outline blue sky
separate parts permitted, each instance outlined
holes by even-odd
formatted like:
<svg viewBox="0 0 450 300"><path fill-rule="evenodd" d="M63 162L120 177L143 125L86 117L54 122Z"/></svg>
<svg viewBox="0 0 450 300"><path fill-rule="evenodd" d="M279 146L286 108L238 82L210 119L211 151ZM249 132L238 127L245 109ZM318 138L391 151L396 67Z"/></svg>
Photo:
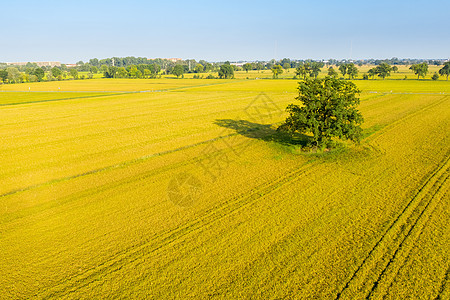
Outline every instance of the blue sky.
<svg viewBox="0 0 450 300"><path fill-rule="evenodd" d="M383 0L335 1L233 1L140 1L136 0L106 1L31 1L3 1L0 32L0 62L23 61L43 61L52 60L71 63L96 57L103 58L115 56L171 57L202 59L210 61L260 60L279 59L286 57L297 59L359 58L450 58L450 25L449 21L450 1Z"/></svg>

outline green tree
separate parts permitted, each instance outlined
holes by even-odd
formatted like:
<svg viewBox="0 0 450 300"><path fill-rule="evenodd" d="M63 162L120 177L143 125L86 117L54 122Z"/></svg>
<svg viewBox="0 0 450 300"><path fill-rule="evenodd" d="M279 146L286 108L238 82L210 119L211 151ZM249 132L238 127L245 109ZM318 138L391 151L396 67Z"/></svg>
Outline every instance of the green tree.
<svg viewBox="0 0 450 300"><path fill-rule="evenodd" d="M94 74L97 74L98 72L98 67L96 66L91 66L90 68L90 72Z"/></svg>
<svg viewBox="0 0 450 300"><path fill-rule="evenodd" d="M290 63L286 62L285 63L284 62L282 66L283 68L283 69L287 70L291 67Z"/></svg>
<svg viewBox="0 0 450 300"><path fill-rule="evenodd" d="M197 73L202 73L204 70L204 66L201 64L197 64L195 67L194 71Z"/></svg>
<svg viewBox="0 0 450 300"><path fill-rule="evenodd" d="M159 65L155 64L152 64L148 66L148 70L149 69L151 74L150 75L151 78L156 78L160 71L161 71L161 67Z"/></svg>
<svg viewBox="0 0 450 300"><path fill-rule="evenodd" d="M368 76L373 78L371 79L375 79L374 78L377 73L376 68L372 68L368 70Z"/></svg>
<svg viewBox="0 0 450 300"><path fill-rule="evenodd" d="M137 77L137 73L138 71L137 66L133 65L131 65L128 72L130 76L130 77L135 78L139 78Z"/></svg>
<svg viewBox="0 0 450 300"><path fill-rule="evenodd" d="M349 79L354 79L356 76L357 78L358 70L354 63L350 63L348 64L347 65L347 74L349 77Z"/></svg>
<svg viewBox="0 0 450 300"><path fill-rule="evenodd" d="M258 71L263 70L264 70L264 64L262 62L258 62L257 64L256 62L256 68Z"/></svg>
<svg viewBox="0 0 450 300"><path fill-rule="evenodd" d="M218 73L219 77L219 78L223 78L225 79L230 78L234 78L234 71L232 67L229 63L224 63L226 64L221 65Z"/></svg>
<svg viewBox="0 0 450 300"><path fill-rule="evenodd" d="M431 76L432 80L436 81L437 80L439 79L439 75L435 72L432 76L432 78Z"/></svg>
<svg viewBox="0 0 450 300"><path fill-rule="evenodd" d="M8 82L11 83L16 83L21 82L21 74L19 70L17 68L13 67L8 67L6 70L8 74Z"/></svg>
<svg viewBox="0 0 450 300"><path fill-rule="evenodd" d="M51 81L55 80L55 77L53 76L51 71L49 72L48 72L46 76L47 80L47 81Z"/></svg>
<svg viewBox="0 0 450 300"><path fill-rule="evenodd" d="M121 78L125 78L128 77L128 73L125 68L126 67L119 67L117 70L117 77Z"/></svg>
<svg viewBox="0 0 450 300"><path fill-rule="evenodd" d="M299 105L293 104L288 105L287 110L289 116L277 130L293 133L297 132L302 133L312 133L313 137L313 144L320 146L325 145L334 137L351 140L355 142L360 142L362 130L360 126L364 120L361 114L357 109L360 101L357 96L360 92L354 83L326 76L324 79L309 79L299 82L299 95L296 99L300 102Z"/></svg>
<svg viewBox="0 0 450 300"><path fill-rule="evenodd" d="M116 78L118 71L118 67L114 66L106 66L104 73L104 77L107 78Z"/></svg>
<svg viewBox="0 0 450 300"><path fill-rule="evenodd" d="M72 78L74 79L78 79L78 72L75 68L71 68L69 72L70 76L74 77Z"/></svg>
<svg viewBox="0 0 450 300"><path fill-rule="evenodd" d="M312 62L307 64L308 67L306 68L309 70L310 76L311 77L317 78L321 70L321 68L325 65L321 62Z"/></svg>
<svg viewBox="0 0 450 300"><path fill-rule="evenodd" d="M35 75L37 77L37 81L42 81L43 77L44 79L45 73L43 69L39 67L34 70L33 75Z"/></svg>
<svg viewBox="0 0 450 300"><path fill-rule="evenodd" d="M57 67L53 67L51 70L51 72L52 76L56 77L56 78L62 74L62 71Z"/></svg>
<svg viewBox="0 0 450 300"><path fill-rule="evenodd" d="M398 67L397 66L393 66L392 69L393 72L396 73L398 72Z"/></svg>
<svg viewBox="0 0 450 300"><path fill-rule="evenodd" d="M176 65L175 65L172 71L172 74L176 75L177 77L178 78L184 74L184 67L182 65L178 64Z"/></svg>
<svg viewBox="0 0 450 300"><path fill-rule="evenodd" d="M135 75L136 78L142 78L143 74L141 70L137 70L136 74Z"/></svg>
<svg viewBox="0 0 450 300"><path fill-rule="evenodd" d="M375 72L379 77L383 78L384 81L385 77L390 76L390 73L392 70L391 66L385 62L383 62L375 68Z"/></svg>
<svg viewBox="0 0 450 300"><path fill-rule="evenodd" d="M338 73L331 65L328 69L328 76L335 78L337 78L338 77Z"/></svg>
<svg viewBox="0 0 450 300"><path fill-rule="evenodd" d="M276 65L272 66L271 70L273 74L273 79L278 78L279 75L283 73L283 68L279 65Z"/></svg>
<svg viewBox="0 0 450 300"><path fill-rule="evenodd" d="M410 70L412 70L418 77L419 80L421 76L423 78L424 78L428 72L428 64L425 62L424 62L420 64L415 64L411 65Z"/></svg>
<svg viewBox="0 0 450 300"><path fill-rule="evenodd" d="M303 78L304 79L306 79L306 75L308 74L308 71L304 64L300 64L296 69L296 75Z"/></svg>
<svg viewBox="0 0 450 300"><path fill-rule="evenodd" d="M442 76L446 76L447 80L447 82L450 74L450 62L446 62L443 67L439 70L439 74Z"/></svg>
<svg viewBox="0 0 450 300"><path fill-rule="evenodd" d="M338 67L340 68L338 68L342 75L345 77L345 76L347 73L347 64L343 64Z"/></svg>
<svg viewBox="0 0 450 300"><path fill-rule="evenodd" d="M250 63L246 63L243 65L243 69L248 73L249 70L252 70L252 64Z"/></svg>
<svg viewBox="0 0 450 300"><path fill-rule="evenodd" d="M8 78L8 73L7 71L3 69L4 70L0 70L0 79L1 79L3 83L7 83L6 82Z"/></svg>
<svg viewBox="0 0 450 300"><path fill-rule="evenodd" d="M213 69L214 68L212 64L210 63L206 63L205 67L205 71L207 72L211 72Z"/></svg>

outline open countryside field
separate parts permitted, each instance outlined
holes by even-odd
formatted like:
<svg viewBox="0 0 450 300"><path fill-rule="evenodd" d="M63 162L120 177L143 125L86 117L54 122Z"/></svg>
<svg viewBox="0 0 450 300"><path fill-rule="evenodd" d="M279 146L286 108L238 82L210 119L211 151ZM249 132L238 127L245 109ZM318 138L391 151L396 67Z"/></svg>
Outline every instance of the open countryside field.
<svg viewBox="0 0 450 300"><path fill-rule="evenodd" d="M280 137L274 129L286 116L284 109L297 95L295 80L243 80L248 74L240 72L235 80L177 79L99 79L5 85L0 88L0 216L0 298L107 298L201 299L208 298L247 299L309 298L322 299L450 299L450 82L425 80L354 80L362 90L360 110L365 118L363 140L360 145L350 145L324 153L304 152L296 141ZM249 78L261 78L255 70ZM408 79L415 78L409 70Z"/></svg>

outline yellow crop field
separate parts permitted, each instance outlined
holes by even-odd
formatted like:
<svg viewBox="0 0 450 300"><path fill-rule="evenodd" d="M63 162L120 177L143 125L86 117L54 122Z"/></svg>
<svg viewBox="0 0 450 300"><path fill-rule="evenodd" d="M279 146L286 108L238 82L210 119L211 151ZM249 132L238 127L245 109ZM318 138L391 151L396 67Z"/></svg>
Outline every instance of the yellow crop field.
<svg viewBox="0 0 450 300"><path fill-rule="evenodd" d="M195 80L168 78L156 80L140 79L126 79L114 80L96 79L74 80L70 80L43 82L26 83L6 85L0 85L0 92L3 91L48 92L113 92L136 91L146 91L153 92L177 89L192 86L215 84L222 84L230 80L220 80L216 79L206 80Z"/></svg>
<svg viewBox="0 0 450 300"><path fill-rule="evenodd" d="M286 117L285 108L297 95L295 80L244 79L260 77L256 71L238 73L235 80L195 79L97 79L3 85L0 94L0 298L48 298L249 299L450 299L450 82L425 80L354 80L362 91L360 110L365 119L363 140L360 145L346 144L329 152L302 151L301 145L276 133L276 125Z"/></svg>

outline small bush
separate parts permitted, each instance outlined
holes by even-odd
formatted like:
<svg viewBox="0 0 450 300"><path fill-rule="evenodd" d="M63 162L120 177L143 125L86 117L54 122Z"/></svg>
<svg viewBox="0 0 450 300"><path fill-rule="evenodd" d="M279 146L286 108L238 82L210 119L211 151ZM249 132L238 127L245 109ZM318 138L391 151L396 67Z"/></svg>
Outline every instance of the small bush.
<svg viewBox="0 0 450 300"><path fill-rule="evenodd" d="M431 78L433 78L431 79L435 81L439 79L439 75L435 72Z"/></svg>

